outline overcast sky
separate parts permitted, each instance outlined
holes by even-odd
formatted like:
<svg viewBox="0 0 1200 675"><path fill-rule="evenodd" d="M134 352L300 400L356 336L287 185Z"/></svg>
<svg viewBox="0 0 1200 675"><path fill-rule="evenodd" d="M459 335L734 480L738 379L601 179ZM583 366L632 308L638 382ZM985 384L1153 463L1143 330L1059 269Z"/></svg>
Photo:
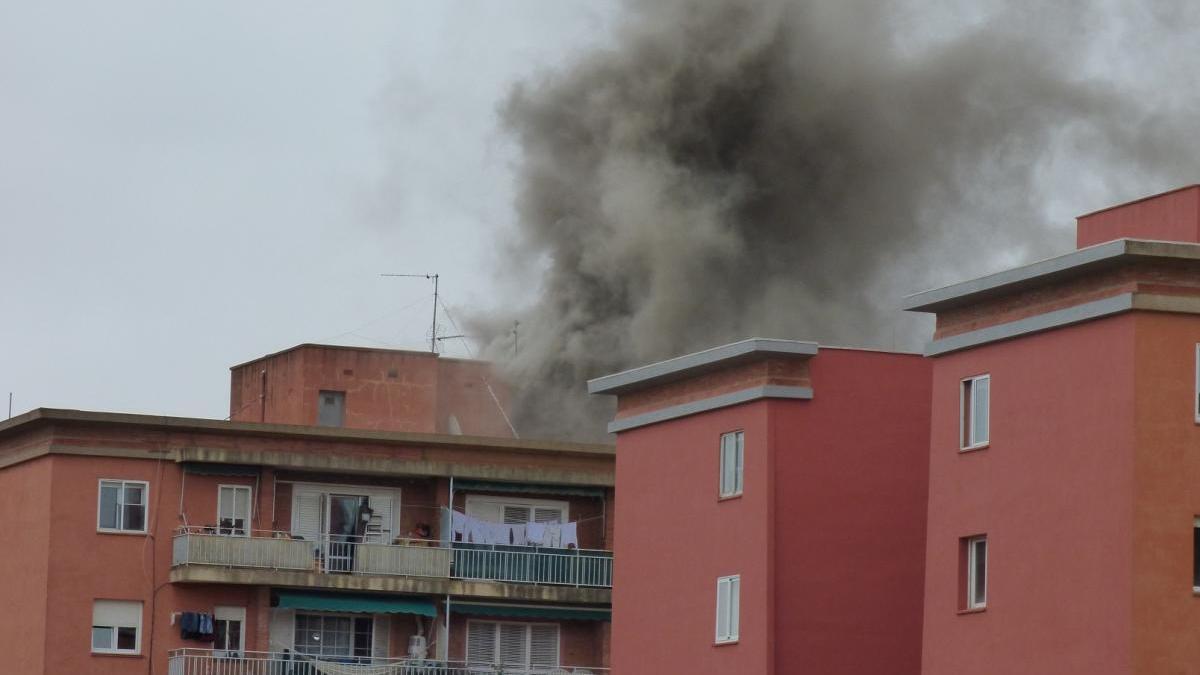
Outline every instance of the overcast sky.
<svg viewBox="0 0 1200 675"><path fill-rule="evenodd" d="M575 49L604 40L613 10L601 2L311 2L63 3L1 0L0 22L0 397L14 391L14 414L44 406L222 418L228 413L228 366L304 341L423 348L428 338L430 285L424 280L381 279L379 272L438 272L449 307L486 304L495 283L489 251L511 220L511 142L497 130L496 108L512 84L558 64ZM447 341L446 354L465 355L459 341Z"/></svg>

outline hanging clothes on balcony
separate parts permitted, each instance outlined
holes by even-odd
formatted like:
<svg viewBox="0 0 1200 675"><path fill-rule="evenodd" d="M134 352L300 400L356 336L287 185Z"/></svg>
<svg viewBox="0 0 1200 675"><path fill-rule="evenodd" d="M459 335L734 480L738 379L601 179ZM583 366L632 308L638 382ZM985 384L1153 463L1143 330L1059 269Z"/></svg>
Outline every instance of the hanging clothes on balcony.
<svg viewBox="0 0 1200 675"><path fill-rule="evenodd" d="M533 546L540 546L545 544L546 526L544 523L535 523L531 522L526 524L526 534L527 544Z"/></svg>
<svg viewBox="0 0 1200 675"><path fill-rule="evenodd" d="M544 540L544 546L557 548L562 546L562 526L557 523L548 523L546 526Z"/></svg>
<svg viewBox="0 0 1200 675"><path fill-rule="evenodd" d="M571 522L561 525L561 546L564 548L579 548L577 533L577 522Z"/></svg>

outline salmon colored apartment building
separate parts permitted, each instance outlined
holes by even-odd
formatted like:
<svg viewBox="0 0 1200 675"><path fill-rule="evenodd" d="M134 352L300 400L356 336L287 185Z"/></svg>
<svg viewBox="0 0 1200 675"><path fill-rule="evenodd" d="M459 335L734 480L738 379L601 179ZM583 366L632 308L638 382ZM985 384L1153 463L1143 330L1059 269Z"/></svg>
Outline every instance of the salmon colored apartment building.
<svg viewBox="0 0 1200 675"><path fill-rule="evenodd" d="M618 526L611 663L623 675L658 673L1016 675L1200 673L1200 186L1191 186L1079 217L1076 252L907 298L906 309L936 315L936 330L923 356L830 348L796 341L748 340L592 380L590 392L616 396Z"/></svg>
<svg viewBox="0 0 1200 675"><path fill-rule="evenodd" d="M232 368L230 421L39 409L0 424L0 607L0 645L7 674L295 675L340 674L607 673L612 570L614 455L612 446L516 439L502 410L509 394L489 379L487 365L420 352L303 345Z"/></svg>

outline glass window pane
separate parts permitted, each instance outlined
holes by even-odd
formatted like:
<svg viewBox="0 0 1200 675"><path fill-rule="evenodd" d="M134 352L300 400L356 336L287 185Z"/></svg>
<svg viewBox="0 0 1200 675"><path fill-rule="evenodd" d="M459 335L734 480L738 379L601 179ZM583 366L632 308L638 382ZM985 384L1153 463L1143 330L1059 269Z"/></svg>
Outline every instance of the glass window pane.
<svg viewBox="0 0 1200 675"><path fill-rule="evenodd" d="M353 652L354 656L371 656L372 652L372 643L373 619L369 617L356 617L354 621Z"/></svg>
<svg viewBox="0 0 1200 675"><path fill-rule="evenodd" d="M124 490L124 499L123 503L127 505L132 504L144 504L144 490L143 486L136 484L130 484L126 483Z"/></svg>
<svg viewBox="0 0 1200 675"><path fill-rule="evenodd" d="M227 621L227 645L226 649L231 650L240 650L241 642L241 631L242 621Z"/></svg>
<svg viewBox="0 0 1200 675"><path fill-rule="evenodd" d="M982 444L988 442L989 436L989 398L990 378L984 377L975 380L973 396L973 418L972 422L973 430L973 444Z"/></svg>
<svg viewBox="0 0 1200 675"><path fill-rule="evenodd" d="M739 634L740 604L740 578L735 578L730 580L730 587L729 634L731 638L736 638Z"/></svg>
<svg viewBox="0 0 1200 675"><path fill-rule="evenodd" d="M113 629L110 627L93 627L92 632L92 650L109 650L113 648Z"/></svg>
<svg viewBox="0 0 1200 675"><path fill-rule="evenodd" d="M99 527L107 529L118 529L120 524L120 510L118 505L120 490L119 486L108 484L102 484L100 490L100 500Z"/></svg>
<svg viewBox="0 0 1200 675"><path fill-rule="evenodd" d="M117 627L117 649L122 650L127 650L132 651L137 649L137 645L136 628L132 627Z"/></svg>
<svg viewBox="0 0 1200 675"><path fill-rule="evenodd" d="M144 529L145 522L144 519L145 507L141 505L126 505L124 508L124 521L122 529L132 531L140 531Z"/></svg>
<svg viewBox="0 0 1200 675"><path fill-rule="evenodd" d="M1200 521L1194 524L1193 533L1193 586L1200 589Z"/></svg>
<svg viewBox="0 0 1200 675"><path fill-rule="evenodd" d="M744 463L744 450L743 435L740 431L736 436L736 462L735 473L736 479L734 489L735 493L741 493L743 489Z"/></svg>
<svg viewBox="0 0 1200 675"><path fill-rule="evenodd" d="M729 611L730 587L727 580L722 579L718 581L717 599L717 640L727 639L729 632Z"/></svg>
<svg viewBox="0 0 1200 675"><path fill-rule="evenodd" d="M986 563L986 540L981 540L974 541L972 558L974 587L972 590L974 604L981 605L986 602L986 576L987 572Z"/></svg>

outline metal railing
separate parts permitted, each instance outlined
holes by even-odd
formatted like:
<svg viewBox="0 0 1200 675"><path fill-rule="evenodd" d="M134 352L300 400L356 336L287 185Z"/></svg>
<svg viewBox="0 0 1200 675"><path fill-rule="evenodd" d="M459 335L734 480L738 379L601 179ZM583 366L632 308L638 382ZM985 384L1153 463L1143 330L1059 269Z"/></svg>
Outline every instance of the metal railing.
<svg viewBox="0 0 1200 675"><path fill-rule="evenodd" d="M448 544L423 540L397 540L392 543L383 543L371 537L324 535L314 540L295 536L287 532L251 531L244 535L222 534L218 528L190 526L177 529L173 542L172 566L200 565L235 568L268 569L340 574L436 577L582 587L612 587L613 560L611 551L463 543Z"/></svg>
<svg viewBox="0 0 1200 675"><path fill-rule="evenodd" d="M442 661L423 659L340 658L308 656L289 651L275 652L245 652L235 653L197 649L178 649L168 653L168 675L611 675L607 668L573 666L535 667L507 666L459 661Z"/></svg>
<svg viewBox="0 0 1200 675"><path fill-rule="evenodd" d="M599 550L547 548L461 543L453 543L453 559L452 576L456 578L503 581L507 582L608 588L612 586L613 560L611 552Z"/></svg>

